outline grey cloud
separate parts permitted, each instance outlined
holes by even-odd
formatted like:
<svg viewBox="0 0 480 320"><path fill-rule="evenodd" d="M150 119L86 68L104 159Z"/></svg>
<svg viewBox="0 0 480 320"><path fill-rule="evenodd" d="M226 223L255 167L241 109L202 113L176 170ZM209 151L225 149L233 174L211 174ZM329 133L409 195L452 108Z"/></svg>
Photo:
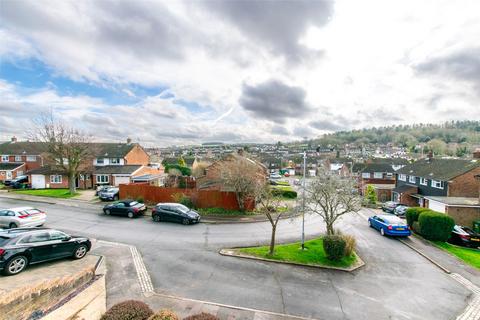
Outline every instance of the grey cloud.
<svg viewBox="0 0 480 320"><path fill-rule="evenodd" d="M316 120L309 123L310 126L314 128L319 130L330 131L339 131L347 129L347 125L344 123L342 123L332 119L333 120Z"/></svg>
<svg viewBox="0 0 480 320"><path fill-rule="evenodd" d="M242 94L239 100L240 105L246 110L250 112L257 117L281 123L290 117L298 118L307 114L312 110L311 106L305 101L306 95L305 90L299 87L289 86L277 80L270 80L255 86L244 84L242 90Z"/></svg>
<svg viewBox="0 0 480 320"><path fill-rule="evenodd" d="M272 127L271 132L271 133L279 135L289 135L290 133L285 127L277 125L276 125Z"/></svg>
<svg viewBox="0 0 480 320"><path fill-rule="evenodd" d="M312 129L306 126L301 126L303 127L298 127L294 128L293 133L295 136L302 137L306 137L311 138L315 133Z"/></svg>
<svg viewBox="0 0 480 320"><path fill-rule="evenodd" d="M104 126L116 126L116 124L114 120L110 117L104 115L92 113L87 113L89 114L85 114L82 118L82 120L90 124Z"/></svg>
<svg viewBox="0 0 480 320"><path fill-rule="evenodd" d="M432 74L441 76L450 77L462 81L466 81L472 83L476 88L476 90L480 90L480 47L474 47L459 51L450 55L439 57L426 61L415 66L414 67L418 73L426 75Z"/></svg>
<svg viewBox="0 0 480 320"><path fill-rule="evenodd" d="M307 49L298 43L299 39L310 25L321 27L325 25L328 21L333 12L333 1L317 0L318 1L302 0L298 1L288 0L281 1L267 0L260 1L252 0L238 0L224 1L220 0L214 1L211 0L202 2L209 10L217 14L220 18L228 20L249 38L266 45L275 53L284 55L288 59L296 61L300 60L304 55L309 53Z"/></svg>

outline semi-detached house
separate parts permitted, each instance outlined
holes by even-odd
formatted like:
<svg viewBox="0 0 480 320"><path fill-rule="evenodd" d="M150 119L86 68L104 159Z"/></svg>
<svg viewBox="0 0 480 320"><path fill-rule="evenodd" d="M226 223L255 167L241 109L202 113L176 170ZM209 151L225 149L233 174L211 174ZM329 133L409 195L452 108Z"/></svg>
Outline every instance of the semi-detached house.
<svg viewBox="0 0 480 320"><path fill-rule="evenodd" d="M475 151L473 159L468 160L458 159L438 159L431 156L419 160L404 167L397 171L396 187L392 191L392 199L410 206L419 206L429 208L433 210L445 213L453 217L457 224L471 226L473 221L480 220L480 182L478 178L480 175L480 151Z"/></svg>
<svg viewBox="0 0 480 320"><path fill-rule="evenodd" d="M29 142L18 142L16 137L12 137L10 142L0 143L0 181L12 179L25 174L30 170L39 168L43 166L45 157L46 148L45 144Z"/></svg>

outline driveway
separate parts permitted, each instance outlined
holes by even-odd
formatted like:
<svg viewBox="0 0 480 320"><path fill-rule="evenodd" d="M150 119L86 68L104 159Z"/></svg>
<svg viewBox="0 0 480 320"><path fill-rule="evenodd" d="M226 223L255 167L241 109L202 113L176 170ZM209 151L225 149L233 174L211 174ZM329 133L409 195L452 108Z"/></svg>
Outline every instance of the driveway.
<svg viewBox="0 0 480 320"><path fill-rule="evenodd" d="M322 319L453 319L463 311L471 294L467 289L397 240L380 236L376 231L368 227L363 217L354 213L337 225L346 233L354 234L357 239L359 253L367 265L353 273L303 268L220 256L217 252L224 247L254 245L268 242L270 230L269 223L214 225L203 224L188 226L166 223L153 223L148 217L132 220L121 217L104 216L89 209L40 204L35 204L48 212L48 226L100 239L135 245L141 253L154 285L156 292L176 296L285 314ZM277 238L280 242L300 239L301 219L280 221ZM313 237L323 232L323 225L318 217L309 215L306 219L306 235ZM15 200L0 199L0 207L19 205Z"/></svg>

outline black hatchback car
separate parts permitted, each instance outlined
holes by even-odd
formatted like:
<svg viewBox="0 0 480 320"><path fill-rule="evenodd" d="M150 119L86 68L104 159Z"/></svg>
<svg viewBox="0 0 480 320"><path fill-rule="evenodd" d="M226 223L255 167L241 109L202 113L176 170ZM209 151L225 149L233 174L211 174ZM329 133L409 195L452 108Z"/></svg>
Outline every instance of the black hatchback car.
<svg viewBox="0 0 480 320"><path fill-rule="evenodd" d="M451 233L451 235L448 241L450 243L468 247L480 248L480 234L467 227L463 226L455 225Z"/></svg>
<svg viewBox="0 0 480 320"><path fill-rule="evenodd" d="M158 203L152 210L152 219L157 222L164 221L179 222L185 225L187 225L200 222L201 217L197 212L181 204L175 203Z"/></svg>
<svg viewBox="0 0 480 320"><path fill-rule="evenodd" d="M142 203L132 200L122 200L115 203L109 204L103 208L103 212L107 215L119 215L126 216L132 218L142 215L146 212L146 206Z"/></svg>
<svg viewBox="0 0 480 320"><path fill-rule="evenodd" d="M91 243L89 239L84 237L71 236L61 231L45 228L18 228L0 231L0 268L4 275L14 275L23 271L28 265L69 257L76 259L80 259L84 257L91 248Z"/></svg>

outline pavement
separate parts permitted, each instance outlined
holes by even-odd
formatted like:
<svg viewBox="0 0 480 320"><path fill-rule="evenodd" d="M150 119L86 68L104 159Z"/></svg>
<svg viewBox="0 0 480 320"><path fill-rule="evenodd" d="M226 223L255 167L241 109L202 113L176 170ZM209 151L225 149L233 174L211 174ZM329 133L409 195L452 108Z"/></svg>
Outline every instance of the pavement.
<svg viewBox="0 0 480 320"><path fill-rule="evenodd" d="M182 313L210 308L222 315L222 319L260 319L264 316L277 319L281 316L320 319L454 319L470 307L475 297L470 288L434 265L398 240L380 236L378 232L368 227L363 215L370 215L367 210L360 215L352 214L342 219L337 227L357 237L358 253L367 265L351 273L328 270L313 270L300 267L219 256L218 251L223 248L264 244L268 243L270 232L269 223L230 224L218 225L202 224L187 226L169 223L155 223L149 218L130 219L104 215L87 207L70 207L39 203L34 204L48 213L47 225L72 233L89 236L107 242L127 244L126 248L110 248L105 245L102 252L107 258L107 268L111 268L107 278L107 305L129 298L150 299L154 307L171 306L176 311ZM276 238L280 242L298 240L300 236L301 218L280 221ZM307 216L305 227L307 238L312 238L324 232L323 224L318 216ZM461 278L470 276L476 283L477 271L463 265L458 271ZM18 200L1 198L0 207L18 206ZM452 264L463 264L447 254L444 258ZM137 259L132 259L131 245L137 249ZM145 279L145 271L150 281L143 282L138 279ZM145 268L137 268L141 260ZM151 284L153 291L147 290Z"/></svg>

